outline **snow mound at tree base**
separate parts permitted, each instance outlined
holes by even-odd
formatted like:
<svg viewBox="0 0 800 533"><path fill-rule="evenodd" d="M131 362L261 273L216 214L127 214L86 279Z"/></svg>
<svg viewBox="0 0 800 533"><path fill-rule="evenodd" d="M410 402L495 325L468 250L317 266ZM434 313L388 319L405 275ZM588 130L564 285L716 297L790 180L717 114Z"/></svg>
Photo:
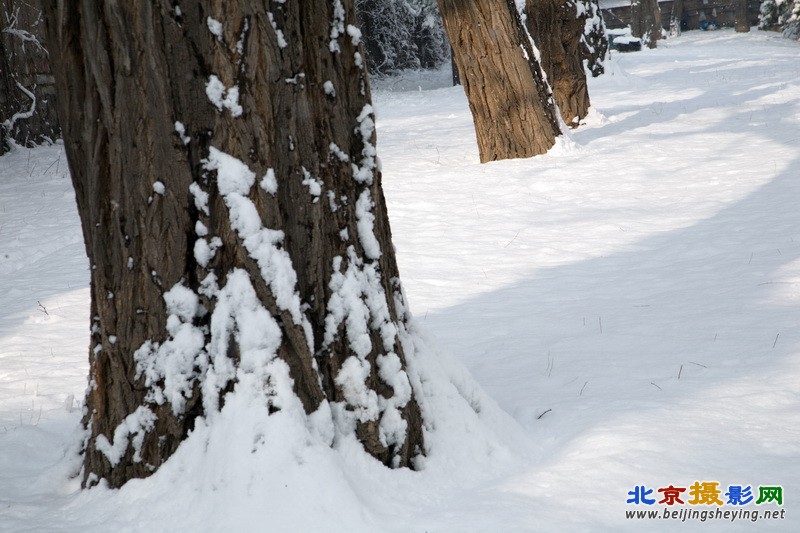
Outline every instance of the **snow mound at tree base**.
<svg viewBox="0 0 800 533"><path fill-rule="evenodd" d="M488 482L517 468L527 446L525 435L452 357L432 347L414 324L405 340L415 353L409 360L409 371L418 376L421 389L416 391L425 418L427 455L418 462L419 470L401 469L391 470L366 454L353 435L336 434L330 447L327 430L330 413L318 412L306 418L298 401L270 415L259 381L244 377L226 397L224 407L210 418L199 419L194 430L176 452L151 478L132 480L118 490L109 490L103 484L75 495L71 505L81 509L82 515L96 517L98 525L120 531L132 526L137 530L224 530L315 531L323 524L328 531L379 531L406 528L395 520L399 516L412 516L444 495Z"/></svg>

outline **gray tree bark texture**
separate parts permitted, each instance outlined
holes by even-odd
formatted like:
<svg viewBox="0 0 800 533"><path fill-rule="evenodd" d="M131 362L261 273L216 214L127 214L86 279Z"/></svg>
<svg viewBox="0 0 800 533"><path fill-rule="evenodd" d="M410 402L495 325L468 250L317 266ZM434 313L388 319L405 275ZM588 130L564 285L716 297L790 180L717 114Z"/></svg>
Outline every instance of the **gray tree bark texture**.
<svg viewBox="0 0 800 533"><path fill-rule="evenodd" d="M390 351L404 369L406 356L395 332L406 320L378 166L369 85L357 37L345 30L356 22L352 1L271 3L241 0L203 0L178 4L169 1L45 0L51 54L56 76L61 124L91 269L90 383L85 414L84 486L105 478L115 488L132 478L147 477L171 456L212 402L222 404L235 385L233 377L209 394L202 386L204 368L217 358L237 367L242 355L237 335L214 337L214 321L225 287L235 273L246 273L259 302L281 329L276 357L285 362L306 413L314 412L325 402L358 410L337 379L344 363L355 356L349 322L328 312L337 274L347 273L360 280L361 301L376 297L363 320L360 341L369 340L367 352L357 355L368 370L364 385L386 400L396 393L375 364ZM176 286L198 298L203 309L180 324L205 336L187 371L192 378L174 404L158 397L170 384L142 373L140 356L144 347L166 347L172 340L175 315L165 305L166 292ZM407 426L403 440L388 443L379 430L380 417L357 420L354 431L368 453L390 467L413 466L412 459L424 451L421 413L414 395L396 407ZM258 235L271 235L273 255L288 254L296 276L294 290L301 304L287 304L251 248L233 208L233 201L255 206L262 228ZM228 154L265 181L235 198L221 186L222 167L209 162L220 153ZM144 408L155 416L115 463L97 442L112 438L128 417ZM372 232L365 233L364 222L372 222Z"/></svg>
<svg viewBox="0 0 800 533"><path fill-rule="evenodd" d="M584 32L585 18L579 17L575 3L570 0L525 0L526 25L540 52L541 64L553 93L557 105L566 124L573 128L577 127L588 112L590 102L585 72L583 66L581 40Z"/></svg>
<svg viewBox="0 0 800 533"><path fill-rule="evenodd" d="M40 0L0 0L0 154L8 148L7 140L13 140L16 144L28 147L47 142L52 142L60 136L56 110L55 93L48 54L45 45L45 26Z"/></svg>
<svg viewBox="0 0 800 533"><path fill-rule="evenodd" d="M641 38L646 46L651 49L657 47L657 41L662 38L662 33L661 12L658 4L658 0L631 0L631 20L632 36Z"/></svg>
<svg viewBox="0 0 800 533"><path fill-rule="evenodd" d="M748 8L748 0L735 0L734 14L735 22L735 31L739 33L745 33L750 31L750 26Z"/></svg>
<svg viewBox="0 0 800 533"><path fill-rule="evenodd" d="M439 7L452 48L460 79L468 99L475 127L481 162L515 158L524 158L546 153L553 145L560 132L551 91L543 76L514 0L439 0Z"/></svg>

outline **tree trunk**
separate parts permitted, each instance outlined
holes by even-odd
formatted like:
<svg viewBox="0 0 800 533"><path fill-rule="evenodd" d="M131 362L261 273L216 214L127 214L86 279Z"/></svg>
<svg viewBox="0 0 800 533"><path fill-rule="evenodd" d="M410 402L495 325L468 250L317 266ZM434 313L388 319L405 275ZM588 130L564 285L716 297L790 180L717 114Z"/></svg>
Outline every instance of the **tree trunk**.
<svg viewBox="0 0 800 533"><path fill-rule="evenodd" d="M673 36L680 36L682 29L682 24L684 12L683 0L675 0L673 4L672 9L670 23L670 34Z"/></svg>
<svg viewBox="0 0 800 533"><path fill-rule="evenodd" d="M452 47L450 47L450 56L451 64L452 78L452 82L453 86L461 85L457 66L455 61L454 54Z"/></svg>
<svg viewBox="0 0 800 533"><path fill-rule="evenodd" d="M657 41L662 38L662 29L660 9L658 5L658 0L631 0L631 20L632 36L641 38L645 45L652 49L657 47Z"/></svg>
<svg viewBox="0 0 800 533"><path fill-rule="evenodd" d="M45 45L45 27L40 0L0 0L0 130L0 155L4 152L10 140L22 146L30 146L53 141L61 135L58 125L54 89L48 54Z"/></svg>
<svg viewBox="0 0 800 533"><path fill-rule="evenodd" d="M554 145L556 136L560 134L551 92L543 76L528 35L516 7L515 0L439 0L439 5L463 86L468 99L474 121L481 162L535 156L546 152Z"/></svg>
<svg viewBox="0 0 800 533"><path fill-rule="evenodd" d="M739 33L745 33L750 31L750 26L748 10L748 0L735 0L735 31Z"/></svg>
<svg viewBox="0 0 800 533"><path fill-rule="evenodd" d="M406 373L406 356L398 338L406 319L375 152L374 117L352 1L270 3L271 13L257 2L206 0L176 4L169 1L45 0L65 144L91 267L90 387L87 398L84 486L103 478L115 488L132 478L148 476L176 450L199 416L212 417L232 395L254 390L273 413L290 406L328 421L340 433L355 432L367 452L391 467L412 466L412 459L424 451L420 411Z"/></svg>
<svg viewBox="0 0 800 533"><path fill-rule="evenodd" d="M575 129L586 115L590 104L585 72L583 67L581 53L581 40L584 31L585 17L578 15L576 4L570 0L526 0L526 25L540 52L541 64L553 93L557 105L566 124Z"/></svg>

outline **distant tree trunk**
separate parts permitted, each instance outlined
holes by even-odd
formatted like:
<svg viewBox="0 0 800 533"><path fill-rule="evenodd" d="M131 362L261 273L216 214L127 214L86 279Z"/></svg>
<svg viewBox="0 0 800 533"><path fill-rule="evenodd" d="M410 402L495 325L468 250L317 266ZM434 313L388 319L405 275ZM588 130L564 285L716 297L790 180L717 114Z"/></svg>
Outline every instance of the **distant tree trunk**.
<svg viewBox="0 0 800 533"><path fill-rule="evenodd" d="M586 115L590 104L585 71L582 63L581 44L586 18L578 15L576 4L571 0L526 0L525 8L527 27L540 52L541 63L563 119L568 126L575 128Z"/></svg>
<svg viewBox="0 0 800 533"><path fill-rule="evenodd" d="M53 83L45 41L45 29L40 0L0 0L0 130L0 155L8 147L9 140L26 147L55 140L60 134L57 118Z"/></svg>
<svg viewBox="0 0 800 533"><path fill-rule="evenodd" d="M682 31L682 27L681 27L684 14L683 0L674 0L672 8L670 22L670 34L673 36L680 36Z"/></svg>
<svg viewBox="0 0 800 533"><path fill-rule="evenodd" d="M451 62L452 80L453 86L461 85L457 66L455 62L453 49L450 46L450 56Z"/></svg>
<svg viewBox="0 0 800 533"><path fill-rule="evenodd" d="M657 47L657 41L662 38L662 30L660 9L658 5L658 0L631 0L631 20L632 36L641 38L644 44L652 49Z"/></svg>
<svg viewBox="0 0 800 533"><path fill-rule="evenodd" d="M481 162L512 158L530 157L544 153L554 145L555 139L560 133L551 92L541 73L541 69L514 0L439 0L439 7L454 54L460 77L473 115Z"/></svg>
<svg viewBox="0 0 800 533"><path fill-rule="evenodd" d="M586 19L582 41L582 58L585 62L587 70L591 73L593 77L598 77L606 71L604 65L609 48L605 25L599 5L598 0L581 0L586 13Z"/></svg>
<svg viewBox="0 0 800 533"><path fill-rule="evenodd" d="M750 26L748 8L748 0L735 0L735 31L739 33L745 33L750 31Z"/></svg>
<svg viewBox="0 0 800 533"><path fill-rule="evenodd" d="M114 488L132 478L148 476L175 451L200 416L211 417L234 395L251 391L271 411L313 414L341 434L355 433L368 453L391 467L411 466L414 457L424 452L421 414L406 373L406 354L399 340L406 319L375 151L374 117L352 1L268 3L230 0L167 1L45 0L65 144L91 267L91 306L90 387L85 418L84 486L103 478Z"/></svg>

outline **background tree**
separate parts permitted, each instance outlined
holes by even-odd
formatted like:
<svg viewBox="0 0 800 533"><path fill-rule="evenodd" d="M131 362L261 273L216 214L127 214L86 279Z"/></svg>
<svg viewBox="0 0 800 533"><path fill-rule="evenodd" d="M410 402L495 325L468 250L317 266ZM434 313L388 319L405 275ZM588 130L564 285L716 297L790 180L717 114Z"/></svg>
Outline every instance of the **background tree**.
<svg viewBox="0 0 800 533"><path fill-rule="evenodd" d="M557 105L566 124L574 128L580 124L580 120L586 116L590 103L585 73L582 60L581 48L585 25L585 17L583 9L579 12L577 4L571 0L525 0L525 22L529 32L540 52L541 64L553 93Z"/></svg>
<svg viewBox="0 0 800 533"><path fill-rule="evenodd" d="M453 49L455 62L470 105L476 132L481 162L520 157L529 157L544 153L554 145L556 136L560 133L551 91L543 76L528 33L523 23L514 0L488 0L484 1L438 0L446 31Z"/></svg>
<svg viewBox="0 0 800 533"><path fill-rule="evenodd" d="M658 0L631 0L631 23L632 35L642 39L643 43L651 49L657 47L657 41L662 38L663 32L660 9L658 4Z"/></svg>
<svg viewBox="0 0 800 533"><path fill-rule="evenodd" d="M352 1L271 3L225 0L123 2L93 0L45 1L65 144L91 267L91 311L90 382L85 415L84 485L104 478L115 488L131 478L148 476L173 453L201 415L209 420L235 395L250 394L274 412L310 417L324 439L355 434L369 454L391 467L413 466L414 457L424 452L421 417L403 343L406 316L375 154L374 117Z"/></svg>
<svg viewBox="0 0 800 533"><path fill-rule="evenodd" d="M684 15L684 7L683 0L675 0L673 3L670 15L670 36L679 36L682 31L682 23Z"/></svg>
<svg viewBox="0 0 800 533"><path fill-rule="evenodd" d="M577 0L577 5L582 7L585 14L585 24L582 39L582 57L585 62L586 68L592 75L593 77L597 77L605 72L604 64L607 56L609 46L606 34L606 29L601 10L597 0Z"/></svg>
<svg viewBox="0 0 800 533"><path fill-rule="evenodd" d="M782 27L783 36L795 40L800 39L800 0L785 0L781 7L783 8L780 20Z"/></svg>
<svg viewBox="0 0 800 533"><path fill-rule="evenodd" d="M780 20L783 9L782 8L787 5L786 0L763 0L760 5L759 23L758 27L762 30L776 30Z"/></svg>
<svg viewBox="0 0 800 533"><path fill-rule="evenodd" d="M356 9L364 39L369 72L383 74L405 69L436 68L449 58L449 49L435 0L356 0Z"/></svg>
<svg viewBox="0 0 800 533"><path fill-rule="evenodd" d="M785 37L795 39L800 38L800 0L765 0L760 4L759 29L771 31L781 31Z"/></svg>
<svg viewBox="0 0 800 533"><path fill-rule="evenodd" d="M12 142L24 146L31 146L55 140L60 134L56 113L53 83L47 50L43 44L45 30L40 0L0 0L0 154L7 150Z"/></svg>
<svg viewBox="0 0 800 533"><path fill-rule="evenodd" d="M735 31L739 33L745 33L750 31L750 26L748 8L748 0L735 0L734 11Z"/></svg>

